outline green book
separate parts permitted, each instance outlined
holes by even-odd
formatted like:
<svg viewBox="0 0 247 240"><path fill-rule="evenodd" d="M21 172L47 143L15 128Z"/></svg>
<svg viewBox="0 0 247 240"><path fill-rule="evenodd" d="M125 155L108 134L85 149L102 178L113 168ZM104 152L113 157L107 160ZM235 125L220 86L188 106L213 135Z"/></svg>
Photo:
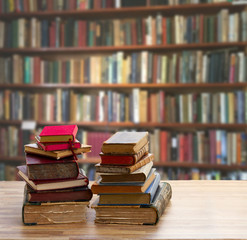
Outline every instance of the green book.
<svg viewBox="0 0 247 240"><path fill-rule="evenodd" d="M30 76L31 66L31 58L29 57L24 57L24 83L26 84L30 84L31 82Z"/></svg>

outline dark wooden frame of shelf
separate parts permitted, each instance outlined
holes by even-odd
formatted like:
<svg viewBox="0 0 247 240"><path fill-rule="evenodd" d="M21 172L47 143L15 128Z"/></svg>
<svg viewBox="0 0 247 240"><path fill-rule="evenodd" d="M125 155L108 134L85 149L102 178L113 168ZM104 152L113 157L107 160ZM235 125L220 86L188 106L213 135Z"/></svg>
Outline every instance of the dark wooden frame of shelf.
<svg viewBox="0 0 247 240"><path fill-rule="evenodd" d="M127 52L128 51L140 51L144 50L149 51L171 51L173 52L186 49L204 49L204 50L224 48L230 48L245 47L247 46L247 42L215 42L213 43L202 43L180 44L172 44L150 45L134 45L112 46L95 46L89 47L91 46L81 47L52 47L30 48L1 48L0 51L1 54L45 54L54 53L58 54L73 53L98 53L123 51Z"/></svg>
<svg viewBox="0 0 247 240"><path fill-rule="evenodd" d="M218 170L226 171L243 170L247 170L247 165L239 165L235 164L231 165L221 164L209 164L203 163L183 162L175 162L169 161L167 162L154 162L154 166L159 167L165 167L184 168L196 168L208 170L213 170L211 169ZM25 162L25 158L24 156L10 157L3 157L5 156L1 157L0 162L15 162L13 161L20 162ZM77 163L84 164L95 164L100 162L100 158L87 158L85 159L80 159Z"/></svg>
<svg viewBox="0 0 247 240"><path fill-rule="evenodd" d="M54 125L75 124L79 127L110 127L115 128L113 127L128 128L154 128L175 129L216 129L241 130L246 130L247 128L247 123L240 124L236 123L231 124L227 123L226 124L216 123L160 123L148 122L144 123L122 122L70 122L55 122L57 121L51 122L37 121L37 126ZM21 125L22 121L18 120L0 120L0 124L3 125Z"/></svg>
<svg viewBox="0 0 247 240"><path fill-rule="evenodd" d="M167 5L151 6L133 7L111 8L96 9L82 10L74 10L52 11L43 11L27 12L23 12L5 13L0 15L0 20L5 20L23 17L28 18L34 17L41 18L46 18L59 16L64 18L65 17L71 17L76 18L80 17L84 19L88 19L95 18L95 15L100 18L112 18L116 17L121 18L126 17L126 15L131 16L131 15L136 16L141 16L149 14L153 14L159 12L163 13L167 15L173 15L178 12L185 14L189 14L192 12L208 12L209 8L211 11L217 11L223 8L229 9L233 11L238 11L242 9L246 4L240 4L236 5L226 2L221 3L194 4Z"/></svg>
<svg viewBox="0 0 247 240"><path fill-rule="evenodd" d="M86 89L106 89L129 89L136 88L161 89L181 89L179 88L188 89L206 89L211 88L209 89L216 88L214 89L221 88L246 88L247 86L247 82L242 82L244 83L174 83L176 84L170 83L165 84L153 83L143 83L115 84L75 84L71 83L65 84L58 83L32 84L0 84L0 88L3 89L16 89L14 88L23 89L43 89L60 88L79 89L77 88Z"/></svg>

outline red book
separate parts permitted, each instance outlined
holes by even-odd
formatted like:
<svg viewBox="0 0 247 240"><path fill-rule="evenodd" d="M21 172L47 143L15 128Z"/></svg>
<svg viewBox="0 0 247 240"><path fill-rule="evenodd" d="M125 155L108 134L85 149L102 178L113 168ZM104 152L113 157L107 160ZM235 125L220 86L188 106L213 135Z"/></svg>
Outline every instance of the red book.
<svg viewBox="0 0 247 240"><path fill-rule="evenodd" d="M79 20L81 21L78 21L78 47L83 47L83 39L82 41L83 37L83 28L82 24L83 26L83 21Z"/></svg>
<svg viewBox="0 0 247 240"><path fill-rule="evenodd" d="M193 135L194 134L190 133L188 135L188 162L192 162L193 160Z"/></svg>
<svg viewBox="0 0 247 240"><path fill-rule="evenodd" d="M45 151L52 151L63 150L70 149L70 144L68 142L52 143L53 142L49 143L41 143L40 141L40 137L38 136L34 137L36 138L37 143L39 147ZM79 148L81 147L81 143L76 139L75 138L75 142L72 142L72 148L75 149Z"/></svg>
<svg viewBox="0 0 247 240"><path fill-rule="evenodd" d="M163 45L166 45L167 43L167 32L166 19L164 16L162 19L162 39Z"/></svg>
<svg viewBox="0 0 247 240"><path fill-rule="evenodd" d="M27 200L30 202L61 202L69 201L67 202L76 201L90 201L92 197L92 191L87 186L81 187L71 188L60 190L39 191L35 191L30 187L26 184L27 196Z"/></svg>
<svg viewBox="0 0 247 240"><path fill-rule="evenodd" d="M146 145L142 147L138 153L134 154L103 154L102 152L100 153L101 161L101 165L121 165L128 166L136 164L139 160L143 159L143 156L147 154L149 149L148 142Z"/></svg>
<svg viewBox="0 0 247 240"><path fill-rule="evenodd" d="M179 134L179 162L184 162L184 135L183 134Z"/></svg>
<svg viewBox="0 0 247 240"><path fill-rule="evenodd" d="M51 180L33 180L33 181L28 178L27 171L27 165L17 166L18 172L18 174L30 187L36 191L54 190L59 189L63 189L70 188L87 186L89 182L88 179L82 169L80 169L80 172L76 179L71 179Z"/></svg>
<svg viewBox="0 0 247 240"><path fill-rule="evenodd" d="M161 162L166 162L167 160L167 132L165 131L161 131L160 136L160 158Z"/></svg>
<svg viewBox="0 0 247 240"><path fill-rule="evenodd" d="M38 180L59 179L70 179L74 178L74 179L78 176L79 172L79 168L77 162L71 157L64 158L57 160L39 155L30 154L26 154L26 160L27 170L28 176L30 180Z"/></svg>
<svg viewBox="0 0 247 240"><path fill-rule="evenodd" d="M73 142L75 141L75 137L77 133L78 129L77 125L60 125L58 126L45 126L39 136L40 136L40 142L44 143L53 142L67 142L71 141Z"/></svg>

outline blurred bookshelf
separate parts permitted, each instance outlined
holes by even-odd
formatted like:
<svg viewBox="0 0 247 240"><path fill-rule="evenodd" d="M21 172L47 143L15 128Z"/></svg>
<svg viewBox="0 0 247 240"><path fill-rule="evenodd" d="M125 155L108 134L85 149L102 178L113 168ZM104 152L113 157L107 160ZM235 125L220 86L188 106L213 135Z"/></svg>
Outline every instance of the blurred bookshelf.
<svg viewBox="0 0 247 240"><path fill-rule="evenodd" d="M154 164L161 173L163 179L246 179L247 161L247 54L247 9L245 4L234 4L230 1L193 0L189 1L148 0L144 1L136 0L81 0L31 1L27 2L6 0L0 2L0 145L0 180L15 180L15 167L25 162L23 145L32 141L44 125L77 124L79 128L79 141L93 145L92 152L78 162L88 170L91 179L95 177L93 169L94 164L100 162L99 154L101 143L116 131L127 130L150 131L150 150L155 156ZM21 130L23 121L35 121L37 127L33 131Z"/></svg>

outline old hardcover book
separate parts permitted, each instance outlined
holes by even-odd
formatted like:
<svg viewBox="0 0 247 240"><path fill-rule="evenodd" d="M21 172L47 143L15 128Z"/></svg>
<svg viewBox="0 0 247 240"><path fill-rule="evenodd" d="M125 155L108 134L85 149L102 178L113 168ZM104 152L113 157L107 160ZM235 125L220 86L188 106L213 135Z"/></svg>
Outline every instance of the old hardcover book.
<svg viewBox="0 0 247 240"><path fill-rule="evenodd" d="M144 183L142 182L136 182L128 183L123 182L113 183L103 183L99 181L96 181L92 184L91 189L94 195L95 194L114 193L136 193L141 192L141 193L145 192L154 180L155 178L155 169L152 169L150 172L148 177Z"/></svg>
<svg viewBox="0 0 247 240"><path fill-rule="evenodd" d="M28 194L24 193L24 198L22 210L22 220L25 225L48 224L58 224L77 223L86 222L86 214L89 202L78 201L66 202L57 202L35 203L31 203L27 201L27 195Z"/></svg>
<svg viewBox="0 0 247 240"><path fill-rule="evenodd" d="M39 136L40 136L40 142L44 143L51 142L69 142L69 141L73 142L75 141L75 137L77 133L78 129L77 125L61 125L59 126L45 126Z"/></svg>
<svg viewBox="0 0 247 240"><path fill-rule="evenodd" d="M160 176L158 172L154 172L156 176L155 179L144 193L132 193L112 194L100 194L99 197L99 205L131 205L150 204L152 202L160 182Z"/></svg>
<svg viewBox="0 0 247 240"><path fill-rule="evenodd" d="M127 206L129 205L123 206L119 205L113 206L102 205L98 205L98 199L93 203L92 208L94 208L96 212L96 216L95 221L96 223L115 224L130 224L149 225L153 225L157 223L160 218L167 207L172 195L172 191L171 187L169 183L164 182L160 184L155 195L154 201L149 205L133 205Z"/></svg>
<svg viewBox="0 0 247 240"><path fill-rule="evenodd" d="M136 154L144 145L148 143L148 132L116 132L116 133L103 143L101 151L105 154L111 153L112 154L121 154L119 153L128 154Z"/></svg>
<svg viewBox="0 0 247 240"><path fill-rule="evenodd" d="M106 173L102 173L100 174L101 180L102 183L109 182L143 182L146 180L149 173L150 172L153 165L153 163L152 161L148 163L135 171L129 174L124 174Z"/></svg>
<svg viewBox="0 0 247 240"><path fill-rule="evenodd" d="M60 189L70 188L87 186L89 182L88 183L88 179L82 169L80 169L80 172L76 179L70 179L50 180L31 180L28 178L27 169L27 165L17 166L18 171L18 175L33 189L37 191L53 190Z"/></svg>
<svg viewBox="0 0 247 240"><path fill-rule="evenodd" d="M70 144L67 142L57 142L41 143L40 140L40 136L35 136L35 138L39 147L43 149L45 151L50 151L63 150L70 149ZM71 143L73 149L80 148L81 146L81 144L76 138L75 141Z"/></svg>
<svg viewBox="0 0 247 240"><path fill-rule="evenodd" d="M30 202L51 202L72 201L90 201L92 197L92 192L90 188L87 187L89 186L71 188L65 189L56 190L40 191L36 191L34 190L26 184L25 189L26 187L27 195L27 201Z"/></svg>
<svg viewBox="0 0 247 240"><path fill-rule="evenodd" d="M77 163L74 159L70 157L57 160L37 155L31 154L26 154L26 159L27 171L29 179L34 180L39 180L58 179L62 179L75 178L78 176L79 172L78 164Z"/></svg>
<svg viewBox="0 0 247 240"><path fill-rule="evenodd" d="M101 173L114 173L129 174L140 168L150 162L154 160L154 155L149 153L149 154L146 155L142 157L142 159L135 164L130 166L118 165L102 165L99 163L95 165L96 171L96 172Z"/></svg>
<svg viewBox="0 0 247 240"><path fill-rule="evenodd" d="M24 148L25 152L31 154L35 154L39 155L53 158L58 159L68 157L73 155L72 151L70 149L62 150L50 151L46 151L40 148L39 148L38 144L34 143L30 144L28 144L24 146ZM90 152L91 146L89 145L84 145L82 144L80 148L77 148L73 150L76 155L88 152Z"/></svg>
<svg viewBox="0 0 247 240"><path fill-rule="evenodd" d="M139 161L142 157L148 153L149 147L147 142L136 154L108 154L100 153L101 160L101 164L104 165L104 164L115 165L133 165Z"/></svg>

